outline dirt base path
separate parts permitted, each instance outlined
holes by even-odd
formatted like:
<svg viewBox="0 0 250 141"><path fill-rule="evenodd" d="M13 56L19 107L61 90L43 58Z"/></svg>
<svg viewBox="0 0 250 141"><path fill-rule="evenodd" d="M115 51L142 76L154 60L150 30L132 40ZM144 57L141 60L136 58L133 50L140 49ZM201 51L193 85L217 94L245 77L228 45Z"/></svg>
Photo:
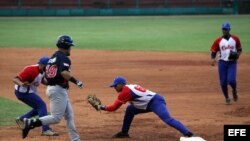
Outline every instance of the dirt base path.
<svg viewBox="0 0 250 141"><path fill-rule="evenodd" d="M87 94L95 94L102 100L104 104L111 104L117 95L115 91L108 87L115 76L121 75L127 78L128 83L135 83L158 93L164 96L172 116L184 123L190 129L197 135L202 137L208 141L223 141L223 124L250 124L250 105L249 101L250 97L250 55L242 54L238 66L238 81L239 101L228 106L224 104L224 99L220 89L217 71L217 67L212 67L209 65L210 57L210 53L179 53L157 52L123 51L97 51L73 49L71 54L72 66L72 73L78 78L84 82L85 88L81 90L72 84L69 92L75 115L76 126L82 140L93 141L120 140L118 139L111 139L112 135L120 130L125 110L127 104L122 106L120 109L113 113L103 112L97 112L90 107L86 101ZM50 56L56 49L13 49L1 48L0 51L0 84L0 95L13 100L18 101L13 93L13 86L12 79L24 66L36 63L39 57L45 55ZM150 141L155 140L159 141L163 140L174 141L178 141L181 135L178 131L165 124L153 113L137 115L132 124L130 132L130 138L121 141ZM52 125L53 129L59 132L61 136L55 137L50 137L40 136L40 128L32 130L26 140L33 141L69 141L68 133L66 129L64 119L58 124ZM21 132L17 126L0 127L0 141L24 141L21 138ZM45 86L40 86L40 94L49 106L48 98L45 95ZM229 88L230 93L232 88Z"/></svg>

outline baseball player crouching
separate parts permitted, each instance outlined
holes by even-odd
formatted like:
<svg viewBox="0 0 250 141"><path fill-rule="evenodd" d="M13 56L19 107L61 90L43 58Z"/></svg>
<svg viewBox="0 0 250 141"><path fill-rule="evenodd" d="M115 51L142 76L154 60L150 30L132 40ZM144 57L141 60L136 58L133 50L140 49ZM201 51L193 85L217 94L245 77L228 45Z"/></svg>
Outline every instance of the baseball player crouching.
<svg viewBox="0 0 250 141"><path fill-rule="evenodd" d="M144 88L139 85L135 84L127 84L126 79L123 77L119 76L114 79L114 80L111 86L109 87L112 87L119 93L117 98L112 105L102 105L100 104L96 106L96 105L89 103L93 106L98 110L111 111L109 112L114 111L118 109L121 105L126 103L127 102L131 103L129 104L127 108L125 114L121 131L112 136L114 137L112 138L129 138L129 134L128 134L130 127L131 124L135 115L143 113L153 112L162 120L167 124L174 128L180 132L186 137L184 137L180 138L184 141L188 138L188 141L195 141L193 140L199 137L194 137L194 134L184 125L179 121L173 118L170 114L166 105L164 98L160 95L154 92ZM198 141L202 141L204 140L200 140Z"/></svg>
<svg viewBox="0 0 250 141"><path fill-rule="evenodd" d="M24 119L29 118L36 116L42 117L47 115L47 110L45 102L42 99L38 94L38 92L37 88L40 84L41 83L45 85L47 85L47 81L44 77L44 73L45 67L46 66L49 59L48 57L41 57L39 60L37 65L33 65L27 66L17 75L19 76L14 77L13 81L15 84L15 94L18 99L29 106L32 107L32 110L21 116L15 119L18 126L22 129L24 128L24 122L23 124ZM58 133L52 130L49 126L50 125L43 125L42 128L42 135L50 136L54 136L58 135Z"/></svg>

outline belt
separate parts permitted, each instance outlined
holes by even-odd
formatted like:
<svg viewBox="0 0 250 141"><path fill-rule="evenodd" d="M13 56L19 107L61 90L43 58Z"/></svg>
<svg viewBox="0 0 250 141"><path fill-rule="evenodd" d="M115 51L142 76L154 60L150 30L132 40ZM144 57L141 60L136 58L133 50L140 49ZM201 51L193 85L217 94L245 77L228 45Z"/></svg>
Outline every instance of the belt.
<svg viewBox="0 0 250 141"><path fill-rule="evenodd" d="M69 89L68 88L66 85L58 84L48 84L48 86L56 86L57 85L65 89Z"/></svg>
<svg viewBox="0 0 250 141"><path fill-rule="evenodd" d="M27 86L27 88L26 92L21 92L22 93L29 93L30 89L30 86ZM20 92L20 91L18 90L20 90L20 86L18 84L17 91Z"/></svg>

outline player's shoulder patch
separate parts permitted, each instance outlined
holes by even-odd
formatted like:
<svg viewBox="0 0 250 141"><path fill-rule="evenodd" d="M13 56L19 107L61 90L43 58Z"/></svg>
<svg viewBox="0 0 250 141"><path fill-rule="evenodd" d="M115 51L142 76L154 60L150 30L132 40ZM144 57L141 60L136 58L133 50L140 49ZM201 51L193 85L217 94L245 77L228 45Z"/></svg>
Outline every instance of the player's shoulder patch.
<svg viewBox="0 0 250 141"><path fill-rule="evenodd" d="M49 59L48 63L52 64L52 63L56 62L57 57L56 59L56 57Z"/></svg>

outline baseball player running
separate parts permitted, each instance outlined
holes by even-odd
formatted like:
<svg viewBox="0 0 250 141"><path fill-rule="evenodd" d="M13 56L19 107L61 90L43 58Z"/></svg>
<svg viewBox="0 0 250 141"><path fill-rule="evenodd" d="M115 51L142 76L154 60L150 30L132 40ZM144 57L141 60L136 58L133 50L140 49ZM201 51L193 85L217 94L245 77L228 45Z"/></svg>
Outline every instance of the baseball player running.
<svg viewBox="0 0 250 141"><path fill-rule="evenodd" d="M71 61L68 57L70 55L71 47L74 46L73 41L71 37L67 35L62 35L58 37L57 43L58 51L55 52L50 59L46 67L46 78L48 82L48 86L46 91L46 95L47 95L50 101L50 107L51 115L46 116L35 119L30 119L24 120L24 128L22 134L24 139L28 134L31 129L44 125L53 124L59 123L62 118L64 117L66 121L66 125L68 129L71 141L81 141L75 127L73 110L70 102L68 98L68 94L69 82L70 81L77 85L79 88L83 88L83 83L73 77L70 71Z"/></svg>
<svg viewBox="0 0 250 141"><path fill-rule="evenodd" d="M220 83L222 91L225 97L225 101L227 105L229 105L231 100L228 94L228 83L232 88L232 90L233 98L235 102L238 100L237 89L236 77L237 69L237 60L242 52L241 43L238 37L234 35L231 35L230 32L231 28L229 23L227 22L226 22L222 24L222 31L223 35L222 36L217 38L211 47L211 65L213 66L215 65L215 61L216 55L219 50L220 53L218 67Z"/></svg>
<svg viewBox="0 0 250 141"><path fill-rule="evenodd" d="M142 113L154 112L162 120L167 124L181 132L184 136L188 137L192 137L193 133L188 129L179 121L173 118L170 114L166 105L166 103L163 97L156 93L146 89L138 85L134 84L127 84L126 79L123 77L119 76L114 79L114 80L111 86L109 87L114 87L115 90L119 93L117 98L114 102L113 104L105 106L103 105L97 105L97 110L114 111L118 109L121 105L126 103L127 102L131 103L129 104L127 108L125 114L121 131L114 135L113 134L113 138L128 138L129 136L128 131L129 133L130 126L135 115Z"/></svg>
<svg viewBox="0 0 250 141"><path fill-rule="evenodd" d="M21 116L16 118L16 122L17 124L20 128L24 128L23 120L26 118L30 118L36 116L42 117L47 115L47 110L45 102L44 102L38 94L38 92L37 88L40 84L41 83L47 86L47 82L45 78L44 80L44 73L45 67L49 59L48 57L42 57L38 60L38 64L34 65L26 66L17 76L13 78L13 82L15 83L15 94L18 99L29 106L32 107L32 110ZM42 135L50 136L54 136L59 134L58 133L52 130L49 126L50 125L46 125L42 126Z"/></svg>

